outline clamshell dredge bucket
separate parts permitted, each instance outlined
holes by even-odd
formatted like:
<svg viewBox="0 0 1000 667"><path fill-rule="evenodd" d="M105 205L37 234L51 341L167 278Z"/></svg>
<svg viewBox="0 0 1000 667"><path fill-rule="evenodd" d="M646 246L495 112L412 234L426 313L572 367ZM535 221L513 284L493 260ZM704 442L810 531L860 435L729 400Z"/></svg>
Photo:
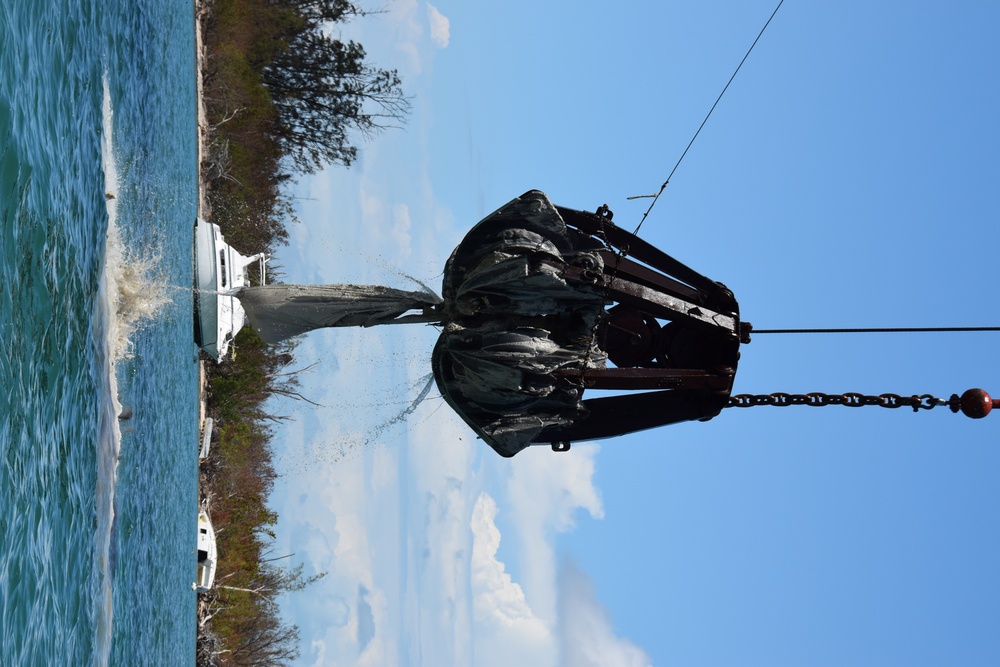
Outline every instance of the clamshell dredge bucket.
<svg viewBox="0 0 1000 667"><path fill-rule="evenodd" d="M614 224L607 208L591 213L554 206L542 192L530 191L489 215L471 230L446 263L442 297L443 331L434 350L432 363L437 384L448 403L499 454L509 457L531 444L549 444L561 451L577 440L605 438L682 421L711 419L728 403L738 362L741 329L736 298L723 284L714 282ZM585 399L585 391L601 389L641 392Z"/></svg>
<svg viewBox="0 0 1000 667"><path fill-rule="evenodd" d="M683 421L711 419L727 407L810 405L908 407L916 411L942 406L978 419L997 405L981 388L943 400L930 395L793 394L731 395L742 343L749 343L752 325L740 321L738 304L729 288L702 275L636 236L615 226L606 206L593 213L554 206L542 192L531 190L489 215L471 230L447 260L441 298L429 293L359 285L272 285L244 288L238 296L253 326L264 341L271 343L318 328L424 322L442 326L432 357L434 377L444 398L477 434L501 455L509 458L529 445L546 444L564 452L573 441L602 439ZM596 390L609 390L614 394L593 396Z"/></svg>

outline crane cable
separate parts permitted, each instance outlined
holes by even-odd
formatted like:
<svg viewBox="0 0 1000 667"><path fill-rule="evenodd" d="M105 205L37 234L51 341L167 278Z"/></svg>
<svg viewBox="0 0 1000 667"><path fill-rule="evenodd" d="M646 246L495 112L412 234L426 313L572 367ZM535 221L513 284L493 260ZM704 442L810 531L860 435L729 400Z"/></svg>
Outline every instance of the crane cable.
<svg viewBox="0 0 1000 667"><path fill-rule="evenodd" d="M628 197L629 200L643 198L652 198L653 200L643 215L633 234L637 235L643 224L691 147L731 84L781 6L785 0L780 0L772 13L749 48L702 122L658 191L655 195L641 195Z"/></svg>
<svg viewBox="0 0 1000 667"><path fill-rule="evenodd" d="M984 327L884 327L862 328L800 328L778 329L762 329L750 328L749 334L790 334L813 333L827 334L842 333L915 333L938 332L991 332L1000 331L1000 327L982 326Z"/></svg>

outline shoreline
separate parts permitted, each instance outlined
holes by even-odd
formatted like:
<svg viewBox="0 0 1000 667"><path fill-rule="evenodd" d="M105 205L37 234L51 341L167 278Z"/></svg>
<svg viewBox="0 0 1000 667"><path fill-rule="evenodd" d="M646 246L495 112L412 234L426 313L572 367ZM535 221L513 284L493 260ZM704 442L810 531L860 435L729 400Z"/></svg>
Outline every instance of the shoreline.
<svg viewBox="0 0 1000 667"><path fill-rule="evenodd" d="M203 219L209 214L206 195L206 187L202 167L205 154L205 141L208 128L207 113L204 98L203 77L205 62L205 51L202 33L202 20L208 10L203 0L195 0L194 9L195 69L197 121L197 162L198 200L196 216ZM199 448L204 431L207 412L207 378L204 359L199 361L198 402L199 400L198 442Z"/></svg>
<svg viewBox="0 0 1000 667"><path fill-rule="evenodd" d="M203 77L205 62L205 50L202 32L202 20L208 10L204 0L194 0L195 77L196 87L196 140L198 196L196 214L196 218L206 218L209 214L206 195L206 184L204 178L203 162L205 155L205 140L209 128L204 98ZM199 350L197 359L198 367L198 419L196 448L197 464L199 469L197 494L199 511L209 509L210 498L202 496L205 492L202 482L200 452L206 426L208 382L205 362ZM196 634L195 661L198 662L199 649L205 628L207 610L202 596L196 595Z"/></svg>
<svg viewBox="0 0 1000 667"><path fill-rule="evenodd" d="M196 90L197 121L198 201L197 217L204 217L209 214L206 196L206 190L202 167L205 156L205 139L209 128L205 103L203 82L205 63L205 51L202 33L202 20L209 10L203 0L196 0L194 4L195 36L195 68Z"/></svg>

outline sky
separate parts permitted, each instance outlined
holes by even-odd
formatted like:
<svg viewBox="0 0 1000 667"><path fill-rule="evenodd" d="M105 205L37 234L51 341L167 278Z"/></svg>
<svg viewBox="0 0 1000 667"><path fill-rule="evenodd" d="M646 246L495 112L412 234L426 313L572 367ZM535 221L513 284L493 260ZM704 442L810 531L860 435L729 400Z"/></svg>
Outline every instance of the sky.
<svg viewBox="0 0 1000 667"><path fill-rule="evenodd" d="M304 394L322 407L292 401L275 407L293 419L277 429L276 452L281 478L271 500L280 517L275 552L325 578L283 601L284 614L302 630L302 665L548 666L645 665L1000 665L1000 485L1000 415L976 421L949 412L802 407L726 410L712 421L676 425L554 452L537 446L505 460L481 443L433 390L411 414L403 414L425 386L436 329L421 325L318 331L302 337L297 354ZM783 5L642 226L642 237L734 291L744 320L765 327L998 326L995 261L999 224L1000 5L989 2L788 2ZM619 226L633 230L650 201L626 199L658 190L776 4L773 0L636 2L527 1L387 0L384 13L350 23L342 36L362 42L376 65L399 70L414 106L407 125L363 144L358 163L300 179L294 190L300 220L274 261L289 283L373 283L413 290L420 280L438 291L445 258L478 220L529 189L542 189L557 205L589 210L608 203ZM996 333L758 336L743 348L734 393L810 391L952 395L977 386L1000 395Z"/></svg>

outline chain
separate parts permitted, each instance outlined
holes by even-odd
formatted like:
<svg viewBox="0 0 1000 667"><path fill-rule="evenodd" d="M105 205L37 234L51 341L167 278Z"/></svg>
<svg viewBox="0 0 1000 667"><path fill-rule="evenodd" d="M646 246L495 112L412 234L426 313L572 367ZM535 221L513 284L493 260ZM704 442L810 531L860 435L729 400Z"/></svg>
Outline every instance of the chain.
<svg viewBox="0 0 1000 667"><path fill-rule="evenodd" d="M726 407L736 407L743 408L764 405L783 407L794 405L805 405L815 407L821 407L831 405L841 405L849 407L876 406L890 408L910 407L916 412L922 409L929 410L938 406L949 406L953 411L957 411L959 398L956 394L947 400L935 397L929 394L908 396L888 393L877 395L864 395L859 393L829 394L814 392L803 394L794 394L777 392L770 394L746 394L732 395Z"/></svg>

